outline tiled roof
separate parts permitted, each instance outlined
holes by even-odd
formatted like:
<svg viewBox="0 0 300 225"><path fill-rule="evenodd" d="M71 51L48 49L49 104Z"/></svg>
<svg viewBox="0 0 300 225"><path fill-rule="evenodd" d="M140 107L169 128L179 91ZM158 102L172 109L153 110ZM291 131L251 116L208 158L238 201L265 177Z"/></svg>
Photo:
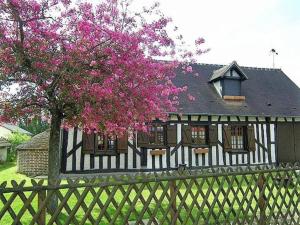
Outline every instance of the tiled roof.
<svg viewBox="0 0 300 225"><path fill-rule="evenodd" d="M49 129L41 133L36 135L33 137L27 142L18 146L17 147L18 150L33 150L44 149L48 149L49 145L50 130Z"/></svg>
<svg viewBox="0 0 300 225"><path fill-rule="evenodd" d="M241 91L241 95L245 96L246 100L243 102L233 102L225 101L217 92L210 80L215 71L221 68L224 68L224 65L207 64L192 64L193 70L194 72L199 74L198 76L191 74L185 74L179 71L173 81L176 86L187 86L189 90L179 96L180 104L178 108L179 113L188 114L219 115L272 116L300 116L300 88L286 76L281 69L254 68L250 67L240 67L245 74L247 75L248 79L242 82ZM195 97L195 101L190 101L187 95L190 94Z"/></svg>

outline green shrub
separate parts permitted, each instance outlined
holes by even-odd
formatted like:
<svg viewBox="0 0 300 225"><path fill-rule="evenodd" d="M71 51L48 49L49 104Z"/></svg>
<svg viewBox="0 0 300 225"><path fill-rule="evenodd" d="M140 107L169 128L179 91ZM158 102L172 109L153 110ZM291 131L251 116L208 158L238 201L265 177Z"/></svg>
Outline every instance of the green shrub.
<svg viewBox="0 0 300 225"><path fill-rule="evenodd" d="M30 140L31 138L31 137L25 134L17 133L12 133L8 138L8 140L11 144L10 150L8 152L7 161L12 162L16 160L16 147L21 144Z"/></svg>

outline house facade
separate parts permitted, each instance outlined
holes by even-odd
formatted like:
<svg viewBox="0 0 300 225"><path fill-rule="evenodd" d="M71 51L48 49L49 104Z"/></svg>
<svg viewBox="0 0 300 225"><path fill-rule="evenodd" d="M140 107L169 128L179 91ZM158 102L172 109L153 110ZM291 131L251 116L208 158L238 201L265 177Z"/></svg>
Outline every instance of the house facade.
<svg viewBox="0 0 300 225"><path fill-rule="evenodd" d="M0 137L0 164L4 162L6 162L7 158L8 149L10 148L11 144L6 140Z"/></svg>
<svg viewBox="0 0 300 225"><path fill-rule="evenodd" d="M7 140L13 133L18 133L25 134L29 136L33 135L29 132L15 125L7 123L0 123L0 163L3 162L7 161L8 151L11 145Z"/></svg>
<svg viewBox="0 0 300 225"><path fill-rule="evenodd" d="M180 96L180 104L177 113L169 112L169 120L165 122L154 120L148 133L134 133L118 138L110 138L93 134L86 134L77 128L61 131L61 173L98 173L172 170L182 166L195 169L205 167L269 164L300 161L300 89L279 69L240 67L235 61L228 65L192 64L194 74L188 75L178 71L174 83L178 86L188 86L188 91ZM188 100L188 93L195 97L194 101Z"/></svg>

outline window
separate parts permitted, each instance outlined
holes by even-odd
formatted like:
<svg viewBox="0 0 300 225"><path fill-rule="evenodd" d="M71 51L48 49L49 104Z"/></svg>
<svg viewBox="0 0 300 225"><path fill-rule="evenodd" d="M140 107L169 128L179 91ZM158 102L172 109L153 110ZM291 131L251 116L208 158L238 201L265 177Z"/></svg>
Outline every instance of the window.
<svg viewBox="0 0 300 225"><path fill-rule="evenodd" d="M137 135L137 145L138 147L149 148L164 148L168 146L176 146L177 142L177 125L169 125L154 123L149 128L149 132L138 132Z"/></svg>
<svg viewBox="0 0 300 225"><path fill-rule="evenodd" d="M231 78L233 79L224 79L223 82L223 95L230 96L241 96L241 80Z"/></svg>
<svg viewBox="0 0 300 225"><path fill-rule="evenodd" d="M105 135L98 135L97 138L97 147L96 152L101 153L115 153L117 148L117 144L116 137L109 137Z"/></svg>
<svg viewBox="0 0 300 225"><path fill-rule="evenodd" d="M207 144L207 130L206 126L192 126L191 132L192 136L192 144L196 144L205 145Z"/></svg>
<svg viewBox="0 0 300 225"><path fill-rule="evenodd" d="M233 150L241 150L245 149L245 138L244 136L246 132L243 126L232 126L231 129L231 146Z"/></svg>
<svg viewBox="0 0 300 225"><path fill-rule="evenodd" d="M110 137L109 137L105 135L100 135L93 133L89 134L84 132L83 135L82 146L82 150L84 154L91 154L110 155L114 155L118 153L127 153L128 147L128 137L127 133L117 138L116 136Z"/></svg>
<svg viewBox="0 0 300 225"><path fill-rule="evenodd" d="M243 153L246 151L256 151L256 145L254 127L253 125L224 125L223 128L223 141L224 151L229 151L227 152L233 151L239 153L239 152Z"/></svg>
<svg viewBox="0 0 300 225"><path fill-rule="evenodd" d="M164 143L164 127L161 125L153 125L150 127L149 142L150 144L159 145L163 145Z"/></svg>
<svg viewBox="0 0 300 225"><path fill-rule="evenodd" d="M105 139L103 135L99 135L97 138L99 139L97 140L98 142L97 141L98 145L97 144L98 148L96 149L100 150L104 150L105 148L105 143L104 145Z"/></svg>
<svg viewBox="0 0 300 225"><path fill-rule="evenodd" d="M182 142L183 146L202 147L207 147L210 145L216 145L218 136L217 135L217 126L212 126L201 124L195 124L191 125L183 125L182 128Z"/></svg>

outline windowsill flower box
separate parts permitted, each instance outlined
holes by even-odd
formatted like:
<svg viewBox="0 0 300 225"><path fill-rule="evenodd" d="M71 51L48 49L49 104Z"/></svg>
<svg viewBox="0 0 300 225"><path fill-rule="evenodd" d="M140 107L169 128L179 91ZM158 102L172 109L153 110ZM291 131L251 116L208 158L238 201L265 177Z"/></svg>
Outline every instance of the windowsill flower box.
<svg viewBox="0 0 300 225"><path fill-rule="evenodd" d="M197 154L207 154L209 151L209 149L207 148L194 148L194 153Z"/></svg>
<svg viewBox="0 0 300 225"><path fill-rule="evenodd" d="M163 155L167 152L166 151L165 149L155 149L150 151L150 155L154 155L155 156L159 155Z"/></svg>

